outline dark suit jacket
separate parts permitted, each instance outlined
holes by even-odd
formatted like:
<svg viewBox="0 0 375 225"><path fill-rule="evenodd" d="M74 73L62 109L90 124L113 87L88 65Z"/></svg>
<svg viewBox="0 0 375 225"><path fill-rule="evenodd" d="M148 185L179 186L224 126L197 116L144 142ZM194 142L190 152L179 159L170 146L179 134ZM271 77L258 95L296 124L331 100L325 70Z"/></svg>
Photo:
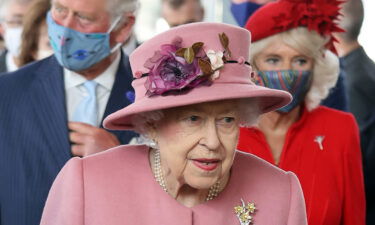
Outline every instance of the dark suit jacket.
<svg viewBox="0 0 375 225"><path fill-rule="evenodd" d="M356 118L360 128L363 129L371 119L374 115L375 111L375 63L368 57L362 46L350 53L346 56L340 59L343 65L343 69L345 72L345 78L347 90L347 94L349 99L349 111L353 113Z"/></svg>
<svg viewBox="0 0 375 225"><path fill-rule="evenodd" d="M0 74L3 73L7 72L8 70L7 71L6 60L6 55L7 51L3 51L2 53L1 51L0 58Z"/></svg>
<svg viewBox="0 0 375 225"><path fill-rule="evenodd" d="M366 190L367 212L367 224L375 224L375 63L367 55L363 48L359 47L341 59L345 71L346 79L347 92L349 99L349 109L355 116L361 130L361 145L363 154L365 173L364 172Z"/></svg>
<svg viewBox="0 0 375 225"><path fill-rule="evenodd" d="M49 190L56 175L64 165L72 156L68 134L63 73L63 69L53 56L46 59L26 66L15 72L0 76L0 221L0 225L39 225L42 212ZM132 79L131 71L127 55L122 57L107 106L104 117L113 112L122 108L131 103L126 97L126 92L133 90L130 83ZM129 131L114 132L122 143L127 143L135 134Z"/></svg>
<svg viewBox="0 0 375 225"><path fill-rule="evenodd" d="M348 111L348 102L346 93L345 80L345 76L343 75L343 71L340 71L340 72L336 85L331 89L329 94L326 99L323 100L321 104L322 105L335 109L343 111Z"/></svg>

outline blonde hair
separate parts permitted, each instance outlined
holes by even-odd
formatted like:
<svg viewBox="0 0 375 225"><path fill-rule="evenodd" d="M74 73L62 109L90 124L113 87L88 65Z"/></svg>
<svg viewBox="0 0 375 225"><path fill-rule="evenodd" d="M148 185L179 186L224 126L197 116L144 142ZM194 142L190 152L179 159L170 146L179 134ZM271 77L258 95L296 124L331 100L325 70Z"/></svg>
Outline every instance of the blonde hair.
<svg viewBox="0 0 375 225"><path fill-rule="evenodd" d="M271 44L270 43L276 40L280 40L289 46L293 48L302 54L306 55L314 60L312 84L305 97L305 104L308 110L311 111L319 106L320 102L328 96L329 90L335 86L339 75L339 62L338 57L325 47L326 43L330 40L328 38L324 38L315 31L310 31L304 27L298 27L260 40L251 44L250 51L250 64L257 66L254 64L256 56Z"/></svg>

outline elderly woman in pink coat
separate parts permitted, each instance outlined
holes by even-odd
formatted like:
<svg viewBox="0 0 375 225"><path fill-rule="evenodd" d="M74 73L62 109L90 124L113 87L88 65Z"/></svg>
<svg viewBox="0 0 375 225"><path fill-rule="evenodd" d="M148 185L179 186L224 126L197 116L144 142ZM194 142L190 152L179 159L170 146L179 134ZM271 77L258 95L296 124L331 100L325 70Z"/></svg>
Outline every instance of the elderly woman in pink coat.
<svg viewBox="0 0 375 225"><path fill-rule="evenodd" d="M284 171L252 155L236 151L240 127L253 125L260 114L279 108L290 102L291 96L285 92L254 85L251 81L251 68L247 61L249 54L250 34L247 30L229 25L214 23L197 23L177 27L155 37L142 45L129 57L134 75L135 102L127 107L112 114L104 122L106 128L116 130L133 130L141 134L146 145L134 145L120 146L101 153L84 158L73 158L65 166L55 180L46 203L41 224L50 225L137 225L250 225L306 225L306 214L303 196L299 182L293 173Z"/></svg>

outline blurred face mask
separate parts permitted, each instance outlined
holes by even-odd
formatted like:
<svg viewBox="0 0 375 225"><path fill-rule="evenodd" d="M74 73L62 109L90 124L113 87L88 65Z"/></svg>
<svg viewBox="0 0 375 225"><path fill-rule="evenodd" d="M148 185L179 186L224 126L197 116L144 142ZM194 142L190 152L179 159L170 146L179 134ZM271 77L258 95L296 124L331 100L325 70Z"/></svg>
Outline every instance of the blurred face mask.
<svg viewBox="0 0 375 225"><path fill-rule="evenodd" d="M4 43L7 50L13 57L18 57L20 53L21 39L22 31L22 27L7 27L5 28L4 37Z"/></svg>
<svg viewBox="0 0 375 225"><path fill-rule="evenodd" d="M282 108L278 109L277 112L287 113L294 109L303 102L307 92L309 89L312 81L311 77L311 71L291 70L277 70L273 71L257 71L257 74L255 83L258 85L264 86L269 88L287 91L293 96L292 102Z"/></svg>
<svg viewBox="0 0 375 225"><path fill-rule="evenodd" d="M81 71L91 67L102 60L121 47L121 43L118 43L114 48L110 49L110 33L120 21L121 17L118 17L106 33L83 33L57 24L53 19L50 11L47 16L48 33L51 45L55 56L61 66L73 71Z"/></svg>

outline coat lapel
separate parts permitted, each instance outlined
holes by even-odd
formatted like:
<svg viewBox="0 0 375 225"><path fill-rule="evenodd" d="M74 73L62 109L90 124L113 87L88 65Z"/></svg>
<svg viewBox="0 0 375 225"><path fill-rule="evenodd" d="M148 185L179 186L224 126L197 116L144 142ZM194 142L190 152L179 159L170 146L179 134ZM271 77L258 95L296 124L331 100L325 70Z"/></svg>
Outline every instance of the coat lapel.
<svg viewBox="0 0 375 225"><path fill-rule="evenodd" d="M103 127L102 123L104 118L105 118L110 114L119 110L125 107L133 102L132 97L134 97L134 90L131 85L132 79L133 81L131 69L129 61L128 56L122 53L120 63L116 75L114 84L107 104L106 109L101 122L101 127ZM127 144L132 141L133 137L139 136L137 134L131 131L109 131L117 136L121 144Z"/></svg>
<svg viewBox="0 0 375 225"><path fill-rule="evenodd" d="M70 144L68 134L66 105L64 85L63 70L54 57L52 56L45 60L41 66L34 72L36 78L31 86L30 95L34 110L35 116L41 125L41 129L48 142L48 148L52 151L56 151L56 160L63 165L71 157ZM114 84L102 120L107 116L112 113L123 108L132 103L133 102L126 97L129 92L135 93L131 85L132 78L132 74L128 57L124 54L122 54L120 63L116 75ZM114 132L119 134L122 132ZM129 135L134 137L134 134Z"/></svg>
<svg viewBox="0 0 375 225"><path fill-rule="evenodd" d="M34 111L45 136L48 143L48 149L55 152L56 159L58 163L64 165L67 160L71 157L69 140L68 135L67 118L65 102L64 80L63 75L63 70L56 60L54 56L52 56L45 60L41 66L34 72L36 78L34 82L31 86L31 101L33 101Z"/></svg>

